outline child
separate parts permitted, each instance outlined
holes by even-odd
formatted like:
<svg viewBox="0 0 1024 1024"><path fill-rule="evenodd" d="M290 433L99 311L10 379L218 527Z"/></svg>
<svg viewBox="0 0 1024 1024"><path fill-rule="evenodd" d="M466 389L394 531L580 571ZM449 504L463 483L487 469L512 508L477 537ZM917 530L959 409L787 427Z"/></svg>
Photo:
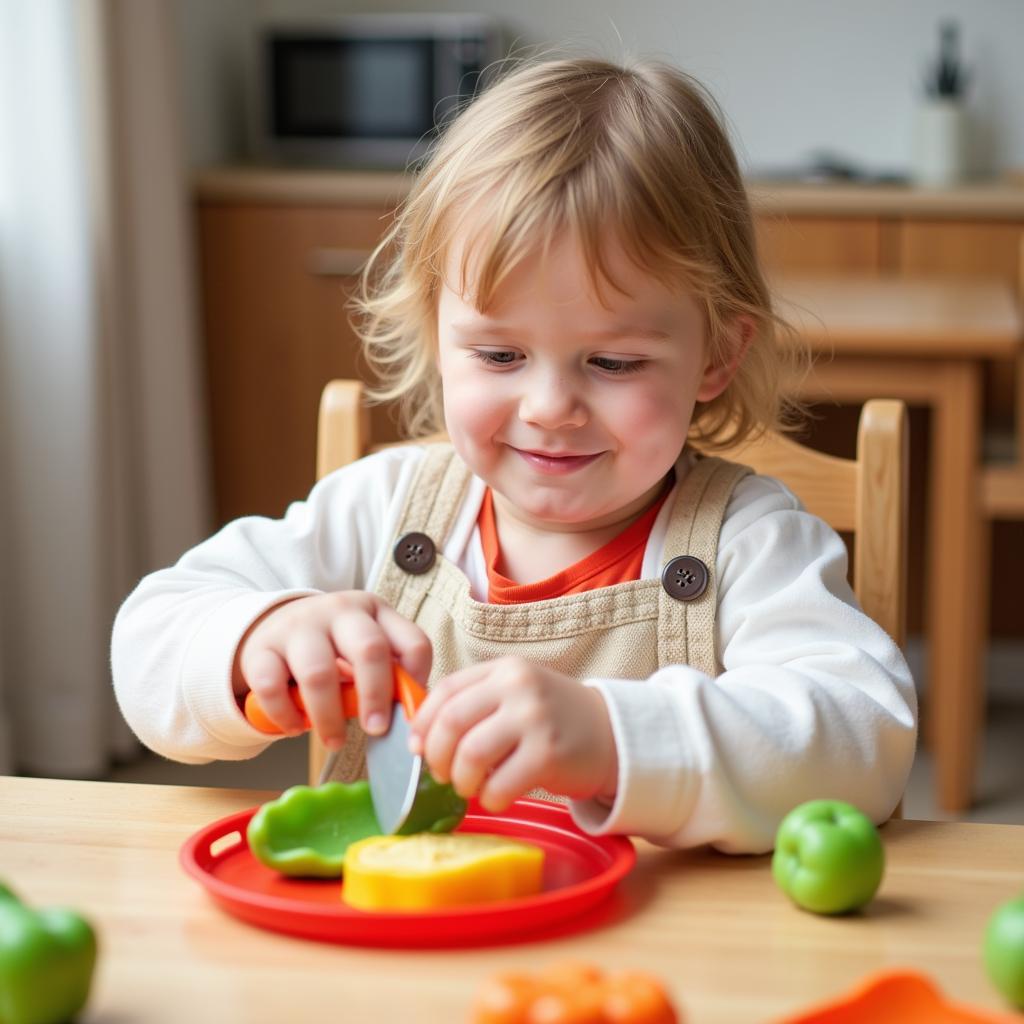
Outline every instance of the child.
<svg viewBox="0 0 1024 1024"><path fill-rule="evenodd" d="M389 448L328 476L279 520L243 518L141 583L119 612L113 635L114 683L122 711L143 742L163 755L191 763L253 757L269 743L238 710L250 687L271 717L292 734L301 727L286 686L296 680L316 731L340 755L341 779L362 772L365 735L384 731L390 715L392 658L433 686L414 723L413 738L434 776L495 811L536 788L569 800L574 819L588 831L633 833L677 848L707 843L734 852L769 850L781 816L814 796L847 799L881 822L901 798L916 743L914 682L895 643L859 611L846 579L846 553L840 538L779 483L707 454L784 418L776 321L755 254L751 215L733 152L709 100L692 80L665 65L576 59L522 66L485 92L447 129L367 271L361 308L367 354L385 382L377 397L403 399L416 437L444 426L452 442ZM337 654L354 666L361 720L346 726L339 709Z"/></svg>

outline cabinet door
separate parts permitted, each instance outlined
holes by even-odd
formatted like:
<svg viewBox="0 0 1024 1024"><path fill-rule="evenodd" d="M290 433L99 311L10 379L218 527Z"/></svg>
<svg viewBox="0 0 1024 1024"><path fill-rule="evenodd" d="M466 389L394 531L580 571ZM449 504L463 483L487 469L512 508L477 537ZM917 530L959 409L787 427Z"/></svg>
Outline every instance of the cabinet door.
<svg viewBox="0 0 1024 1024"><path fill-rule="evenodd" d="M798 274L849 272L876 274L881 270L883 224L876 218L849 218L798 216L776 216L764 214L756 218L757 239L762 260L769 274L792 272Z"/></svg>
<svg viewBox="0 0 1024 1024"><path fill-rule="evenodd" d="M1020 279L1019 262L1024 227L1021 223L906 220L899 227L899 263L904 274L944 274L962 276L995 276L1005 278L1016 291Z"/></svg>
<svg viewBox="0 0 1024 1024"><path fill-rule="evenodd" d="M208 403L217 518L219 524L244 514L281 515L289 502L306 496L315 479L315 444L318 403L323 384L333 377L366 377L346 305L356 285L358 268L386 229L388 212L379 208L351 209L211 203L199 206L199 235ZM374 440L397 439L397 429L383 409L372 412Z"/></svg>

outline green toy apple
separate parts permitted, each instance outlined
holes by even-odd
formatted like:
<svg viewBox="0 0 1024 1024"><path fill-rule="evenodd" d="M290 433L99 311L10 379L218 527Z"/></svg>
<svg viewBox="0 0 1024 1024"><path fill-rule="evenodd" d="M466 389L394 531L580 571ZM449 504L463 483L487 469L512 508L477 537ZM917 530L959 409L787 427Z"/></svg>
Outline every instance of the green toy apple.
<svg viewBox="0 0 1024 1024"><path fill-rule="evenodd" d="M788 813L779 826L772 864L773 876L783 892L802 908L820 914L842 914L862 907L872 899L881 881L884 869L884 850L876 828L868 817L851 804L837 800L813 800L800 805Z"/></svg>
<svg viewBox="0 0 1024 1024"><path fill-rule="evenodd" d="M1001 905L990 917L984 936L984 962L990 979L1003 996L1017 1009L1024 1010L1024 894Z"/></svg>

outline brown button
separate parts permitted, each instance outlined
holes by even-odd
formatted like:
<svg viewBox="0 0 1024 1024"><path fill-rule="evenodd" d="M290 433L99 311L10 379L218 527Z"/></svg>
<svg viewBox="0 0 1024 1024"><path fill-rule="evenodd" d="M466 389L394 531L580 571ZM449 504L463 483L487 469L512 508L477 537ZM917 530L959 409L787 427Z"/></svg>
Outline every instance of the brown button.
<svg viewBox="0 0 1024 1024"><path fill-rule="evenodd" d="M411 574L417 575L425 573L433 566L436 556L436 549L432 540L426 535L420 532L410 532L400 537L393 550L394 561L401 569Z"/></svg>
<svg viewBox="0 0 1024 1024"><path fill-rule="evenodd" d="M705 564L698 558L691 556L679 556L669 561L664 568L661 579L663 587L670 596L681 601L691 601L699 597L706 589L709 579L709 572Z"/></svg>

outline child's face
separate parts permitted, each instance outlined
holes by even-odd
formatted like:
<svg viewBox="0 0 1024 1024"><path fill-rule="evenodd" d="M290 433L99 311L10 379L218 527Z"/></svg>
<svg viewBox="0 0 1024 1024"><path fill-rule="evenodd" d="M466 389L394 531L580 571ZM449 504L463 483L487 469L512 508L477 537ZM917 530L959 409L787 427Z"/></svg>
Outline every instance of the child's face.
<svg viewBox="0 0 1024 1024"><path fill-rule="evenodd" d="M611 273L628 294L603 287L604 306L593 291L583 252L568 232L551 247L547 262L538 253L523 260L502 284L484 315L456 291L461 252L452 253L446 286L439 297L438 352L447 429L456 450L473 471L489 483L510 513L536 526L563 531L599 529L636 514L650 502L684 445L696 400L708 401L724 389L733 371L708 365L703 317L694 297L674 293L631 262L617 243L606 246Z"/></svg>

